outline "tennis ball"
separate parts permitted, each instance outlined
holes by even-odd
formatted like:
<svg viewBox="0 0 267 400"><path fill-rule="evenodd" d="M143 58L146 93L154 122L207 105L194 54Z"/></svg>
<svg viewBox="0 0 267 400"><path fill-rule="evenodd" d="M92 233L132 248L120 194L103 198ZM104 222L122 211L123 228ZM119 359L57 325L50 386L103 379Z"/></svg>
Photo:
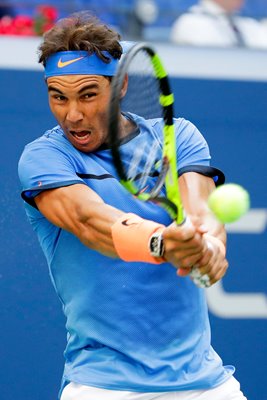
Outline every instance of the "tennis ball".
<svg viewBox="0 0 267 400"><path fill-rule="evenodd" d="M233 183L231 183L220 186L213 191L209 197L208 204L210 208L220 222L225 223L230 223L236 221L248 211L250 204L250 200L248 192L241 186Z"/></svg>

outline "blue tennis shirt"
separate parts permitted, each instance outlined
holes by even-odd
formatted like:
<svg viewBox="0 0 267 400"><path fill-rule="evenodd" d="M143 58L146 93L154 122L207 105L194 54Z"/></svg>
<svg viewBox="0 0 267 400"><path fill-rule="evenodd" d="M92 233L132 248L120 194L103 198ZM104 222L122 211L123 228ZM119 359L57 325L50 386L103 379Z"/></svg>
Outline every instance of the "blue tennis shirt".
<svg viewBox="0 0 267 400"><path fill-rule="evenodd" d="M127 263L119 259L109 258L85 246L72 234L53 225L35 208L34 197L43 190L81 183L87 185L102 197L105 202L126 212L131 212L166 225L172 222L166 212L155 204L141 202L128 193L119 183L112 161L110 150L104 147L93 153L83 153L74 148L64 135L63 131L57 126L25 147L19 163L19 174L22 186L27 216L35 231L47 260L52 281L66 317L67 341L63 385L70 381L106 389L148 392L175 391L209 388L222 384L233 372L234 368L230 366L225 367L211 345L210 328L204 290L196 287L189 277L181 278L176 275L176 269L167 263L156 265L138 262ZM194 125L183 119L175 119L179 172L196 171L220 180L220 171L209 167L210 157L208 145ZM162 141L160 120L145 120L130 113L127 117L133 119L139 126L139 130L134 137L122 144L125 156L146 141Z"/></svg>

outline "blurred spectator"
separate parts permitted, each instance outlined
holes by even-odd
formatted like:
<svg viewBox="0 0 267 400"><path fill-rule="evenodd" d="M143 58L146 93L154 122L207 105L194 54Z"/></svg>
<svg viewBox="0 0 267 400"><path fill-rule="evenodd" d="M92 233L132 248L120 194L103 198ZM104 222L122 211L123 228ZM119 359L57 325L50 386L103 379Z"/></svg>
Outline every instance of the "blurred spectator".
<svg viewBox="0 0 267 400"><path fill-rule="evenodd" d="M254 48L263 48L267 49L267 29L262 23L255 19L237 15L245 0L199 0L198 4L190 8L186 13L181 15L175 22L171 31L171 41L178 44L202 46L217 46L221 47L234 46L242 46Z"/></svg>
<svg viewBox="0 0 267 400"><path fill-rule="evenodd" d="M143 33L145 27L155 22L158 16L158 8L156 2L153 0L135 0L130 11L128 15L127 27L124 31L124 33L128 38L138 40L143 40L144 31Z"/></svg>
<svg viewBox="0 0 267 400"><path fill-rule="evenodd" d="M0 18L4 16L12 16L14 15L14 11L13 8L9 2L10 1L2 0L0 2Z"/></svg>
<svg viewBox="0 0 267 400"><path fill-rule="evenodd" d="M26 14L19 14L14 16L6 14L0 18L0 35L25 36L40 36L52 27L57 19L58 15L58 10L54 6L44 5L38 5L33 11L31 16Z"/></svg>

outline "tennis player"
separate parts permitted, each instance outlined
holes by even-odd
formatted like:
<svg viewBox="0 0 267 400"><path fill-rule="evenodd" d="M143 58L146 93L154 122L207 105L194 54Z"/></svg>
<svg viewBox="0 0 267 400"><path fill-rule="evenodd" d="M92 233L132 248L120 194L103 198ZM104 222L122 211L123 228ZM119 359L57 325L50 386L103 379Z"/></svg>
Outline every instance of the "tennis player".
<svg viewBox="0 0 267 400"><path fill-rule="evenodd" d="M53 285L63 306L68 337L65 353L65 367L59 398L63 400L151 400L188 399L205 400L244 400L232 366L223 366L222 361L210 344L210 329L204 290L195 286L189 275L193 265L197 265L202 275L208 276L208 286L223 278L228 265L225 255L225 228L213 218L207 206L207 198L217 183L223 183L223 173L210 166L210 154L204 138L193 124L181 118L175 120L178 151L178 161L181 171L179 181L185 208L192 223L177 227L161 207L135 199L118 183L108 144L107 129L108 107L112 80L122 53L119 34L85 13L73 15L58 22L45 36L40 48L40 62L44 65L50 108L59 124L25 147L19 163L19 173L27 215L37 235L48 263ZM121 115L121 141L125 148L125 157L145 141L153 141L153 133L159 129L159 123L143 120L142 128L137 124L138 116L128 113ZM125 81L122 98L128 88Z"/></svg>

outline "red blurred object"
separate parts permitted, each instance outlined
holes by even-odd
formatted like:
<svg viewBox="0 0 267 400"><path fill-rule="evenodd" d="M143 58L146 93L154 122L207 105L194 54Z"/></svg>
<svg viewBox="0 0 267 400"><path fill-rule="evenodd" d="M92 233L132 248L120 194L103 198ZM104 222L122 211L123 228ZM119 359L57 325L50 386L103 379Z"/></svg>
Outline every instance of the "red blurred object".
<svg viewBox="0 0 267 400"><path fill-rule="evenodd" d="M51 21L55 21L58 17L58 11L55 7L51 6L43 5L39 5L37 8L37 14L42 15L46 20Z"/></svg>
<svg viewBox="0 0 267 400"><path fill-rule="evenodd" d="M58 11L56 7L45 5L39 5L36 9L33 17L26 15L18 15L14 17L6 16L0 18L0 35L6 35L29 36L41 36L43 33L52 28L58 17Z"/></svg>

